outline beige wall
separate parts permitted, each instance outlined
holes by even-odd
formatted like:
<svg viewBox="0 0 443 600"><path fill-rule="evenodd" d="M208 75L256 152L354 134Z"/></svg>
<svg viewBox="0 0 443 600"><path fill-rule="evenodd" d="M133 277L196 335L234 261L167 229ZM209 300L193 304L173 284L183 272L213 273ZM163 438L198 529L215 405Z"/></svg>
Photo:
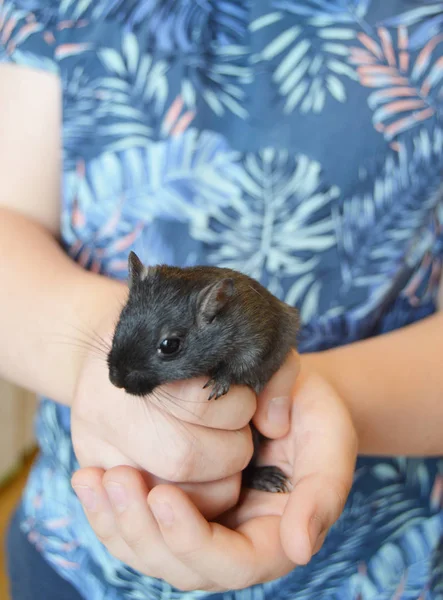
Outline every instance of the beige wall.
<svg viewBox="0 0 443 600"><path fill-rule="evenodd" d="M36 403L35 396L0 379L0 485L19 465L24 455L34 448L34 418Z"/></svg>

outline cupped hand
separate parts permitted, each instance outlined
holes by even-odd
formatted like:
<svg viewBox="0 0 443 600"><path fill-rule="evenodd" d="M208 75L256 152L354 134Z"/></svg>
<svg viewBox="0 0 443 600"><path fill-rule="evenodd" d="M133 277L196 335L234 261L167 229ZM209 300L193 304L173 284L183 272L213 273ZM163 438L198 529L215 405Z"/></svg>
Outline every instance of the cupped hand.
<svg viewBox="0 0 443 600"><path fill-rule="evenodd" d="M256 396L247 387L232 387L228 394L216 401L207 401L209 391L202 388L206 381L197 379L165 386L147 398L131 396L110 384L106 364L91 354L86 357L79 377L71 414L72 439L77 459L82 468L95 467L107 470L123 465L134 467L142 472L149 486L164 481L186 484L186 488L206 517L212 518L236 504L240 491L241 471L248 463L253 453L252 436L248 425L256 409ZM85 488L82 493L93 497L93 491Z"/></svg>
<svg viewBox="0 0 443 600"><path fill-rule="evenodd" d="M88 485L96 491L97 504L86 511L90 524L112 554L142 573L162 579L181 590L226 590L239 589L278 578L286 574L297 565L306 564L321 547L329 529L341 514L352 483L357 451L357 436L347 409L334 389L322 376L309 366L309 358L303 358L301 373L297 378L298 358L294 353L271 381L260 398L254 421L263 434L273 439L266 443L260 456L260 463L278 465L291 476L293 490L288 494L276 494L246 490L237 506L224 514L218 521L208 522L186 491L174 485L149 483L136 469L121 467L108 470L90 469L77 473L73 479L73 486Z"/></svg>

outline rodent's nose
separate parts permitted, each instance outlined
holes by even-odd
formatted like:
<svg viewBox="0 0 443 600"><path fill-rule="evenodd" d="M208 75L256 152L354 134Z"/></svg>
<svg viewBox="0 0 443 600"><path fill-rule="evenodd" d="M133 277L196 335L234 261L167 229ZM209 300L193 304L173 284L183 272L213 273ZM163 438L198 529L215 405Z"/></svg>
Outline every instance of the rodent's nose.
<svg viewBox="0 0 443 600"><path fill-rule="evenodd" d="M124 388L124 376L117 367L113 365L109 369L109 377L111 382L115 387L120 388Z"/></svg>

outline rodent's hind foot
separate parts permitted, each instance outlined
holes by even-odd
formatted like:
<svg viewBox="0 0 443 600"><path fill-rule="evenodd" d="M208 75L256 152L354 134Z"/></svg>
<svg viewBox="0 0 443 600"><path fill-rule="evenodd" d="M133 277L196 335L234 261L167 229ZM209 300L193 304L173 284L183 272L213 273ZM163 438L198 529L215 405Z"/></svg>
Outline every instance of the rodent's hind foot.
<svg viewBox="0 0 443 600"><path fill-rule="evenodd" d="M203 387L204 390L212 385L212 390L207 400L217 399L224 395L229 391L230 387L230 381L227 379L219 378L215 376L209 380Z"/></svg>
<svg viewBox="0 0 443 600"><path fill-rule="evenodd" d="M292 486L290 480L281 469L275 466L248 466L243 472L242 483L243 487L256 490L277 493L288 493L292 490Z"/></svg>

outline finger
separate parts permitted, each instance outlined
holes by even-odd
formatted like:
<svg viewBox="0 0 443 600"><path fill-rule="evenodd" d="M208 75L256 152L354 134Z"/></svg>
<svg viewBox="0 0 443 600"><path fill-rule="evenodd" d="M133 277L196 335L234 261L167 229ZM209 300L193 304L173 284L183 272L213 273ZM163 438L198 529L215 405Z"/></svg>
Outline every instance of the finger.
<svg viewBox="0 0 443 600"><path fill-rule="evenodd" d="M285 436L289 432L291 420L290 418L292 402L293 390L299 370L299 355L294 351L292 351L283 365L275 375L271 379L257 400L257 409L253 421L259 431L266 437L270 439L277 439Z"/></svg>
<svg viewBox="0 0 443 600"><path fill-rule="evenodd" d="M147 497L148 489L140 473L136 470L129 467L117 467L107 471L103 478L103 484L106 490L113 508L116 524L120 535L128 546L138 558L141 564L140 570L145 574L155 577L164 579L173 585L182 589L194 589L211 587L206 581L187 567L173 555L165 543L154 518L147 504Z"/></svg>
<svg viewBox="0 0 443 600"><path fill-rule="evenodd" d="M97 537L103 544L115 557L136 569L140 567L131 550L120 536L109 499L103 486L102 481L104 470L97 468L86 468L78 470L73 476L71 482L74 490L81 503L86 516L91 527Z"/></svg>
<svg viewBox="0 0 443 600"><path fill-rule="evenodd" d="M246 426L252 418L256 409L256 396L249 387L232 385L227 394L215 400L208 400L211 391L210 387L204 388L209 378L196 378L196 379L174 382L157 388L148 400L182 421L212 428L227 430L237 430Z"/></svg>
<svg viewBox="0 0 443 600"><path fill-rule="evenodd" d="M181 489L184 491L191 501L207 520L213 519L226 512L237 504L241 488L241 472L230 477L220 480L208 483L186 484L179 484Z"/></svg>
<svg viewBox="0 0 443 600"><path fill-rule="evenodd" d="M159 486L149 492L148 503L156 518L164 540L174 555L186 566L214 583L217 589L241 589L257 583L272 580L290 571L294 566L286 556L281 546L279 532L279 517L266 516L251 520L244 524L235 532L217 523L208 523L200 514L181 490L172 486Z"/></svg>
<svg viewBox="0 0 443 600"><path fill-rule="evenodd" d="M318 539L326 533L339 517L343 509L352 484L357 452L357 438L348 412L332 388L320 378L309 377L298 390L295 401L293 418L294 466L293 490L290 495L281 522L281 534L282 544L290 559L299 564L306 564L318 547Z"/></svg>
<svg viewBox="0 0 443 600"><path fill-rule="evenodd" d="M177 484L186 494L206 519L214 519L237 505L241 490L242 474L238 474L217 481L200 483L185 483ZM167 481L144 472L140 474L150 489L162 484L170 484Z"/></svg>
<svg viewBox="0 0 443 600"><path fill-rule="evenodd" d="M253 453L253 445L250 427L247 426L238 431L218 430L181 422L155 406L148 406L139 398L132 397L127 399L127 405L124 420L127 426L118 433L118 440L114 442L120 447L130 447L132 459L145 470L167 481L177 483L190 483L219 480L241 472L248 465Z"/></svg>

